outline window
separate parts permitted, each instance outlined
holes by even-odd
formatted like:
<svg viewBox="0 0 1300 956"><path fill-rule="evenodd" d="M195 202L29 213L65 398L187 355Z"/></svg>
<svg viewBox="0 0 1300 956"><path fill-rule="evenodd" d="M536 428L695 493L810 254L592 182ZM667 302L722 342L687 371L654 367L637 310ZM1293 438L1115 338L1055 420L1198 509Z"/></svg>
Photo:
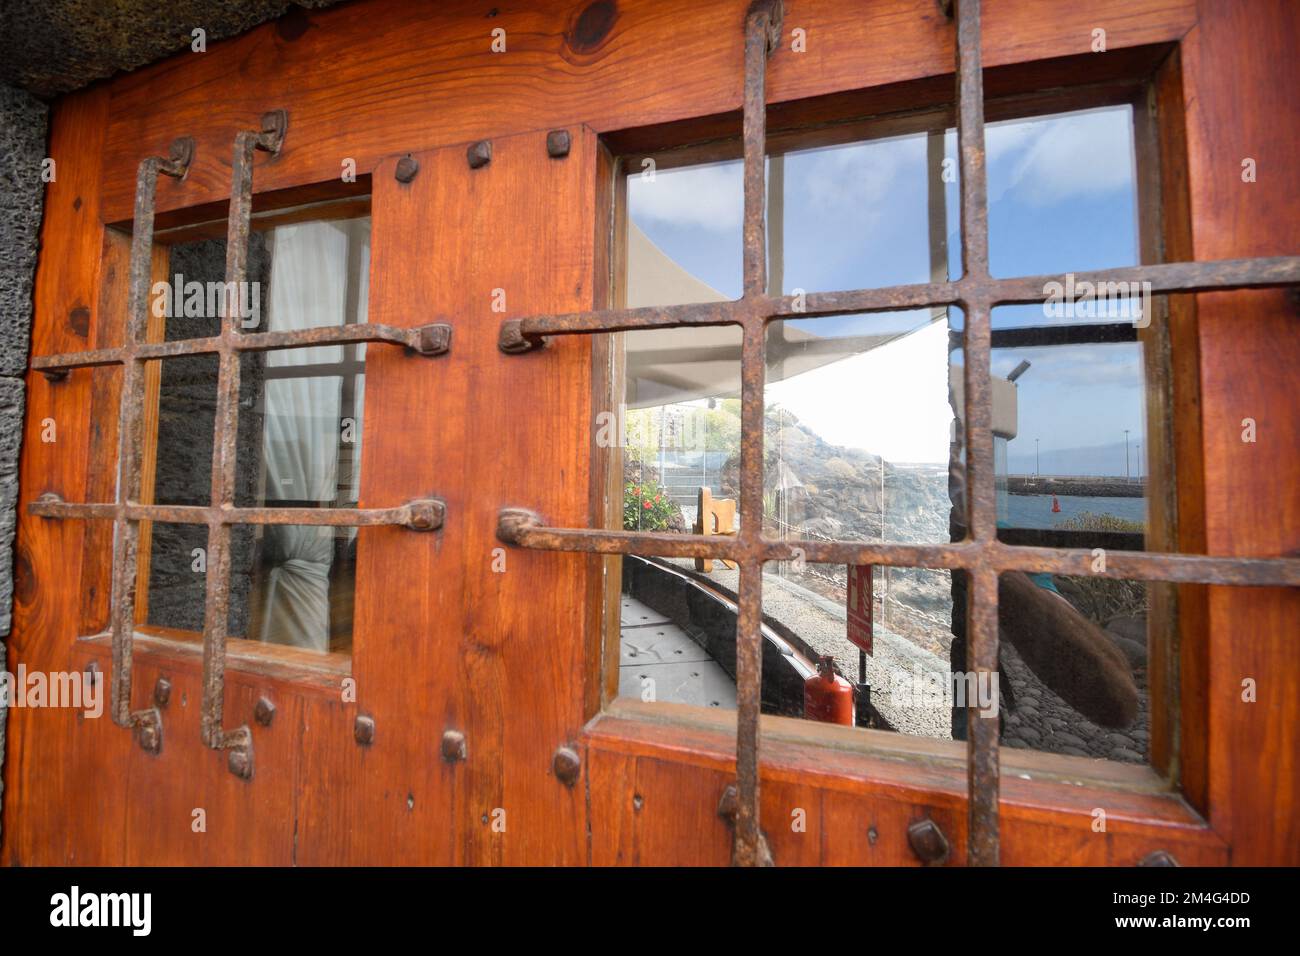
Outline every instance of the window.
<svg viewBox="0 0 1300 956"><path fill-rule="evenodd" d="M157 754L162 744L162 715L157 705L132 711L131 676L140 597L161 597L152 614L193 617L182 603L198 600L182 564L193 526L206 527L206 546L190 547L191 569L203 575L203 693L199 728L206 747L227 753L227 769L244 780L254 775L253 744L249 726L224 726L224 679L229 635L244 633L267 642L301 644L310 656L350 642L346 602L331 603L352 588L346 581L351 537L328 529L386 525L425 531L441 529L446 506L439 498L422 498L391 508L332 507L355 496L340 484L340 470L356 475L356 458L343 470L349 426L340 416L345 407L360 414L360 353L350 347L372 342L392 344L424 357L448 352L451 328L441 322L410 329L365 323L365 225L312 224L329 207L335 214L349 203L283 208L259 218L259 226L286 225L268 237L251 231L254 155L280 151L288 124L285 110L264 113L260 128L236 134L228 223L193 223L167 235L171 245L227 233L226 247L186 244L168 265L187 265L207 277L181 282L166 276L150 285L157 262L154 208L157 177L185 177L195 152L192 138L177 138L166 157L146 157L138 167L129 268L128 305L120 347L37 358L32 366L57 381L74 369L121 366L118 467L114 501L69 503L49 494L30 509L43 517L113 520L111 620L113 721L134 731L142 749ZM180 404L166 403L172 436L163 431L163 385ZM209 497L188 478L208 472ZM307 351L257 362L258 352ZM162 505L154 497L160 492L182 502ZM210 430L212 456L204 459L203 446ZM214 389L210 429L205 402ZM157 524L161 548L150 547ZM224 251L224 271L218 275L216 261ZM163 564L154 577L154 554Z"/></svg>
<svg viewBox="0 0 1300 956"><path fill-rule="evenodd" d="M241 507L356 508L358 499L363 428L365 343L246 353L241 358L240 421L236 449L236 504ZM346 654L350 650L357 528L325 525L246 525L234 529L229 634L253 641L288 645L317 652ZM369 218L361 217L270 225L250 235L250 296L242 326L246 332L277 332L365 323L369 268ZM153 483L145 485L158 505L203 505L209 501L218 368L215 355L193 355L151 362L155 435L145 437L154 449ZM143 532L149 572L137 601L137 620L163 634L198 640L203 627L207 531L202 525L161 524ZM161 312L161 341L219 335L221 318L199 294L224 281L226 242L220 239L195 239L170 245L168 280L155 285L155 313Z"/></svg>
<svg viewBox="0 0 1300 956"><path fill-rule="evenodd" d="M769 540L944 544L965 538L962 310L952 307L772 320L766 327L763 529ZM1145 420L1148 380L1141 329L1150 325L1150 300L1123 295L1066 309L1063 303L1010 306L993 311L992 398L999 537L1021 544L1142 550L1148 518L1144 455L1156 455ZM848 699L850 706L818 716L922 737L965 738L965 575L938 568L836 565L797 558L764 566L763 712L810 717L816 691ZM932 129L872 139L869 125L847 141L771 153L766 161L768 292L790 296L946 280L962 274L955 130ZM1002 704L1001 736L1007 746L1141 763L1148 752L1147 654L1149 601L1143 581L1040 574L1003 576L1001 686L968 688ZM734 325L623 332L623 530L733 534L739 527L741 330ZM1141 246L1133 107L1123 104L991 122L987 128L991 271L1007 277L1137 265ZM623 295L629 308L726 301L741 294L742 163L739 159L693 165L678 153L665 164L626 158ZM724 561L628 556L622 566L619 696L721 708L736 707L734 632L740 570ZM870 652L850 640L862 634L861 600L869 607Z"/></svg>

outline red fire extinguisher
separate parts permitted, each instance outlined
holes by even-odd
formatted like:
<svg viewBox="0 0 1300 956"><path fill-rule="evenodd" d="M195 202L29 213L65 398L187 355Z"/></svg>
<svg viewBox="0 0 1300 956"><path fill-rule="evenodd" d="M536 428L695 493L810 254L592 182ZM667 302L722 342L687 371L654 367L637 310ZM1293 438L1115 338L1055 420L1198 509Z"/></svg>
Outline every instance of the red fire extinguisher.
<svg viewBox="0 0 1300 956"><path fill-rule="evenodd" d="M821 656L818 661L818 673L808 678L804 686L804 717L808 719L850 726L854 726L854 693L852 685L834 672L834 659L830 656Z"/></svg>

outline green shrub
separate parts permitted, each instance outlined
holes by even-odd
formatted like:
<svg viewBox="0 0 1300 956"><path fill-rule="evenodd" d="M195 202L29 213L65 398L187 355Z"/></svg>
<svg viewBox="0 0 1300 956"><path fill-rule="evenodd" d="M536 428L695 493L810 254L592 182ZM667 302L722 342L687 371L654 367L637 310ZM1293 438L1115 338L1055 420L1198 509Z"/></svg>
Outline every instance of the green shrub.
<svg viewBox="0 0 1300 956"><path fill-rule="evenodd" d="M1065 530L1086 531L1121 532L1136 532L1141 533L1145 531L1145 526L1143 522L1127 520L1108 513L1096 514L1086 511L1075 517L1057 523L1056 528Z"/></svg>
<svg viewBox="0 0 1300 956"><path fill-rule="evenodd" d="M679 511L663 487L639 484L635 482L627 482L625 486L623 526L625 530L661 531L670 529L674 517Z"/></svg>

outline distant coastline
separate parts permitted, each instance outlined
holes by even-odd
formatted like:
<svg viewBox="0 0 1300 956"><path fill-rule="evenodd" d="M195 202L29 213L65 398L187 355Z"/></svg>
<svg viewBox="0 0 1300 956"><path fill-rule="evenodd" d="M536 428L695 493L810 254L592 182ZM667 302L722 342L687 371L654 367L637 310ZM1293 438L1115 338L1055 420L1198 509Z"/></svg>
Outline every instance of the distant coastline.
<svg viewBox="0 0 1300 956"><path fill-rule="evenodd" d="M1093 476L1025 476L1013 475L1007 477L1007 491L1013 495L1046 495L1139 498L1146 496L1146 478L1127 480L1121 477Z"/></svg>

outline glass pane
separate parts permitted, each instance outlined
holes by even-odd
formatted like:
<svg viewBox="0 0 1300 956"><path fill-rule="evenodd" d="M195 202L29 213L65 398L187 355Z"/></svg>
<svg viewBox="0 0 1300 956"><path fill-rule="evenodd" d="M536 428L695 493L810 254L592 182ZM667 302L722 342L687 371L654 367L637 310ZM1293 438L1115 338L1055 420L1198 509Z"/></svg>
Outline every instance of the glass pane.
<svg viewBox="0 0 1300 956"><path fill-rule="evenodd" d="M780 321L768 325L767 339L765 465L765 530L773 537L944 544L950 540L948 473L956 432L951 378L953 345L946 309Z"/></svg>
<svg viewBox="0 0 1300 956"><path fill-rule="evenodd" d="M993 359L994 376L1022 368L1014 384L1019 415L994 431L999 481L998 517L1003 539L1025 544L1092 546L1091 542L1044 538L1040 542L1009 529L1029 529L1083 532L1104 532L1127 536L1108 545L1127 550L1143 550L1148 517L1147 474L1143 456L1149 451L1146 424L1146 397L1142 343L1068 345L994 350Z"/></svg>
<svg viewBox="0 0 1300 956"><path fill-rule="evenodd" d="M769 186L769 287L785 294L884 287L898 284L923 283L960 275L959 210L955 137L935 131L787 153L769 157L767 171Z"/></svg>
<svg viewBox="0 0 1300 956"><path fill-rule="evenodd" d="M364 391L365 345L303 348L242 355L235 503L241 507L355 508L358 499ZM231 634L262 642L286 644L321 652L350 650L356 538L355 529L312 526L258 526L233 529ZM286 331L366 321L370 224L363 218L281 225L259 234L266 284L254 293L260 305L256 331ZM216 389L216 358L167 360L188 373L188 379L172 384L165 374L159 402L158 474L170 478L158 488L176 502L207 504L210 499L213 401ZM169 628L202 629L201 583L198 603L151 601L148 623ZM176 563L175 547L163 547L151 560L151 589L191 587L194 582L176 580L160 562ZM199 528L200 543L191 531L178 531L177 545L206 546L205 529ZM204 395L209 403L196 411L190 392ZM202 316L198 320L216 323L218 317Z"/></svg>
<svg viewBox="0 0 1300 956"><path fill-rule="evenodd" d="M742 275L743 167L740 160L660 170L651 165L627 178L627 212L626 217L627 267L623 289L627 308L717 301L740 298Z"/></svg>
<svg viewBox="0 0 1300 956"><path fill-rule="evenodd" d="M1002 738L1006 745L1074 756L1088 756L1138 764L1147 762L1149 749L1148 630L1151 585L1135 580L1012 573L1002 575L1000 587Z"/></svg>
<svg viewBox="0 0 1300 956"><path fill-rule="evenodd" d="M986 131L991 273L995 276L1059 274L1138 264L1136 161L1131 107L1126 105L988 124Z"/></svg>
<svg viewBox="0 0 1300 956"><path fill-rule="evenodd" d="M167 280L154 283L149 340L154 341L169 341L216 336L220 333L222 316L229 296L241 317L241 327L246 331L264 330L271 262L267 245L271 231L251 231L249 238L247 269L248 281L242 288L228 290L225 284L226 240L219 236L174 243L168 247L169 267Z"/></svg>

